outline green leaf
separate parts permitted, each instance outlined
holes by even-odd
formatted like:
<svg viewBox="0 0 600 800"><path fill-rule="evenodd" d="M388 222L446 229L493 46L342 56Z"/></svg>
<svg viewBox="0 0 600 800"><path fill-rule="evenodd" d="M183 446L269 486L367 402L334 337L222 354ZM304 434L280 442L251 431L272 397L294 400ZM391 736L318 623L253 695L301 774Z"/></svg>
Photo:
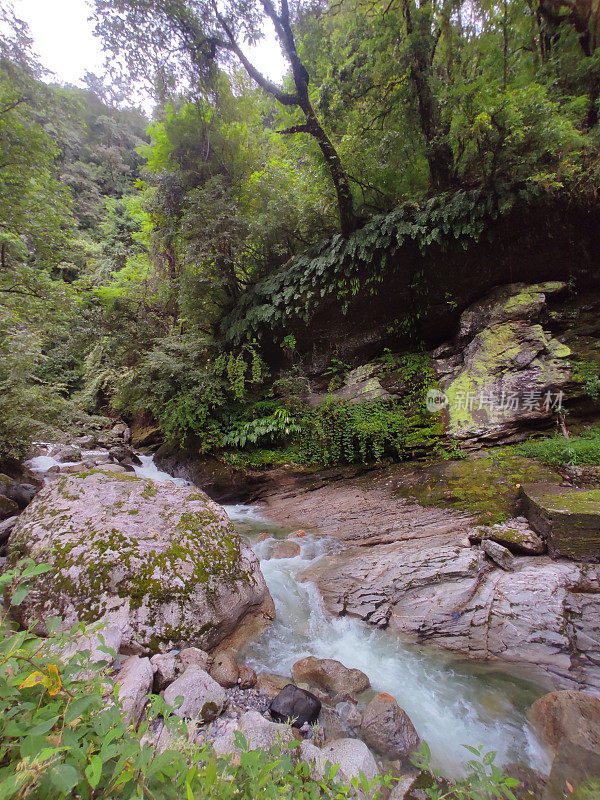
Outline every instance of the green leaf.
<svg viewBox="0 0 600 800"><path fill-rule="evenodd" d="M99 782L102 772L102 760L97 754L91 757L89 765L86 767L85 772L86 777L92 789L96 788Z"/></svg>
<svg viewBox="0 0 600 800"><path fill-rule="evenodd" d="M79 783L80 779L79 773L72 765L66 764L61 764L51 769L50 775L52 784L64 795L68 796L72 789Z"/></svg>

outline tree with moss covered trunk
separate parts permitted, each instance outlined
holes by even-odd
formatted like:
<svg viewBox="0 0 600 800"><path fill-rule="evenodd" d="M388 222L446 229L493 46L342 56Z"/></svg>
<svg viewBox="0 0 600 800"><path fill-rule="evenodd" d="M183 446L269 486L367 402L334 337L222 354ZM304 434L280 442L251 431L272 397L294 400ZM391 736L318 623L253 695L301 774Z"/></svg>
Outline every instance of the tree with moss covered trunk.
<svg viewBox="0 0 600 800"><path fill-rule="evenodd" d="M217 59L225 64L237 61L260 87L285 107L301 111L305 121L280 132L287 135L306 133L314 138L327 165L336 193L341 232L346 236L356 229L358 223L347 175L338 153L314 109L309 92L310 76L298 53L293 28L293 16L288 0L280 0L279 10L271 0L233 0L220 4L213 0L172 0L168 4L157 0L96 0L96 31L103 38L105 49L114 55L113 63L119 63L123 57L133 79L151 79L155 86L175 85L185 80L197 89L208 84ZM291 67L292 91L282 88L262 74L244 53L243 45L259 42L266 20L271 22L282 50Z"/></svg>

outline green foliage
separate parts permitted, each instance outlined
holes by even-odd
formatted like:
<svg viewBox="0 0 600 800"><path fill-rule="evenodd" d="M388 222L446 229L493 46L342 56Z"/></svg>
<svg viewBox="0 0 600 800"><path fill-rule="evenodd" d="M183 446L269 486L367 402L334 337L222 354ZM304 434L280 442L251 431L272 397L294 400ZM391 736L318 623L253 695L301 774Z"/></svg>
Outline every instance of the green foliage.
<svg viewBox="0 0 600 800"><path fill-rule="evenodd" d="M513 790L521 785L518 779L504 776L501 771L495 764L496 753L493 751L485 752L483 747L464 746L466 750L473 756L467 763L467 777L450 786L435 769L431 768L431 753L427 744L423 743L421 751L413 757L413 763L420 769L430 775L432 779L429 786L425 786L422 790L430 800L517 800Z"/></svg>
<svg viewBox="0 0 600 800"><path fill-rule="evenodd" d="M600 402L600 366L597 362L584 360L576 360L573 365L573 379L582 385L586 394L596 402Z"/></svg>
<svg viewBox="0 0 600 800"><path fill-rule="evenodd" d="M555 466L566 465L600 465L600 428L593 427L577 435L571 435L568 439L559 434L541 439L531 439L517 446L518 450L524 455L537 459L547 464Z"/></svg>
<svg viewBox="0 0 600 800"><path fill-rule="evenodd" d="M368 295L376 294L389 266L389 255L406 243L413 245L426 257L429 247L467 246L478 241L489 223L511 210L517 201L530 197L530 193L520 190L513 192L505 188L496 192L462 191L434 197L420 204L413 203L400 206L389 214L375 216L347 239L337 236L323 243L307 254L295 258L287 268L260 281L246 291L238 301L233 312L226 317L221 325L224 338L235 345L281 331L281 335L295 318L308 323L324 297L337 297L343 311L347 310L350 300L360 293ZM415 276L415 282L436 278L433 274Z"/></svg>
<svg viewBox="0 0 600 800"><path fill-rule="evenodd" d="M298 466L301 462L301 457L297 446L292 445L279 449L267 449L263 448L241 451L226 451L220 456L224 461L235 469L264 469L276 466L293 464Z"/></svg>
<svg viewBox="0 0 600 800"><path fill-rule="evenodd" d="M328 398L314 411L308 413L302 420L301 454L306 463L328 464L379 461L386 455L399 459L411 458L435 446L441 434L441 427L433 415L426 416L424 410L415 410L394 402L377 400L365 403L355 403Z"/></svg>
<svg viewBox="0 0 600 800"><path fill-rule="evenodd" d="M222 440L222 447L235 447L243 449L248 445L265 444L274 444L281 440L285 440L299 433L301 429L289 412L284 408L277 408L271 415L253 420L227 433Z"/></svg>

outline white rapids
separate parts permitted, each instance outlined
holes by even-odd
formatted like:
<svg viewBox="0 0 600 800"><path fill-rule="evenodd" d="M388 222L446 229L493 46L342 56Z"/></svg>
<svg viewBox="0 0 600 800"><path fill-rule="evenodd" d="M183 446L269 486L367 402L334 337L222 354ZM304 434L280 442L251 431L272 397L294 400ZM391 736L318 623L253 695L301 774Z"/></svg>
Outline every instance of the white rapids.
<svg viewBox="0 0 600 800"><path fill-rule="evenodd" d="M407 712L421 736L431 748L434 766L451 777L463 774L465 764L471 757L463 744L496 751L496 763L524 762L545 773L550 765L547 755L527 722L524 710L539 694L531 687L499 671L459 661L448 654L402 641L398 636L369 626L358 619L332 616L325 610L315 585L298 580L314 559L324 557L338 546L334 541L312 536L294 539L301 547L301 554L293 558L273 559L269 558L274 538L256 541L257 532L269 532L275 539L282 531L262 518L255 508L241 505L225 507L239 531L254 541L253 548L261 560L261 567L276 607L276 619L259 640L245 651L245 661L257 671L289 675L294 662L307 655L338 660L348 667L360 669L369 676L374 691L390 693Z"/></svg>

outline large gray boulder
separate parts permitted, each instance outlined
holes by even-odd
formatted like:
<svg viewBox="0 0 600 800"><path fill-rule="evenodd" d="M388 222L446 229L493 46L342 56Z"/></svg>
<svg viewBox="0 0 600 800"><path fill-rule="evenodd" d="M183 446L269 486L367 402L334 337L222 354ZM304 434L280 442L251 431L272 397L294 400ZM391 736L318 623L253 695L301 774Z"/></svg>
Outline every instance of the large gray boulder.
<svg viewBox="0 0 600 800"><path fill-rule="evenodd" d="M19 621L27 627L37 621L37 631L45 632L44 620L61 615L65 629L77 622L103 621L121 628L124 652L153 653L194 646L210 650L227 637L243 640L244 631L263 626L274 616L274 607L255 555L238 537L225 511L198 489L180 488L169 482L157 483L128 474L107 474L100 470L60 477L44 488L19 518L11 536L9 555L14 559L23 556L51 564L54 569L32 581L30 594L16 612Z"/></svg>
<svg viewBox="0 0 600 800"><path fill-rule="evenodd" d="M558 392L571 382L570 349L542 328L540 320L547 296L565 290L565 284L550 282L536 285L514 284L498 288L463 312L458 335L452 344L444 345L434 352L436 372L448 399L448 434L459 440L507 440L526 427L539 426L541 421L550 422L555 412L553 406Z"/></svg>

